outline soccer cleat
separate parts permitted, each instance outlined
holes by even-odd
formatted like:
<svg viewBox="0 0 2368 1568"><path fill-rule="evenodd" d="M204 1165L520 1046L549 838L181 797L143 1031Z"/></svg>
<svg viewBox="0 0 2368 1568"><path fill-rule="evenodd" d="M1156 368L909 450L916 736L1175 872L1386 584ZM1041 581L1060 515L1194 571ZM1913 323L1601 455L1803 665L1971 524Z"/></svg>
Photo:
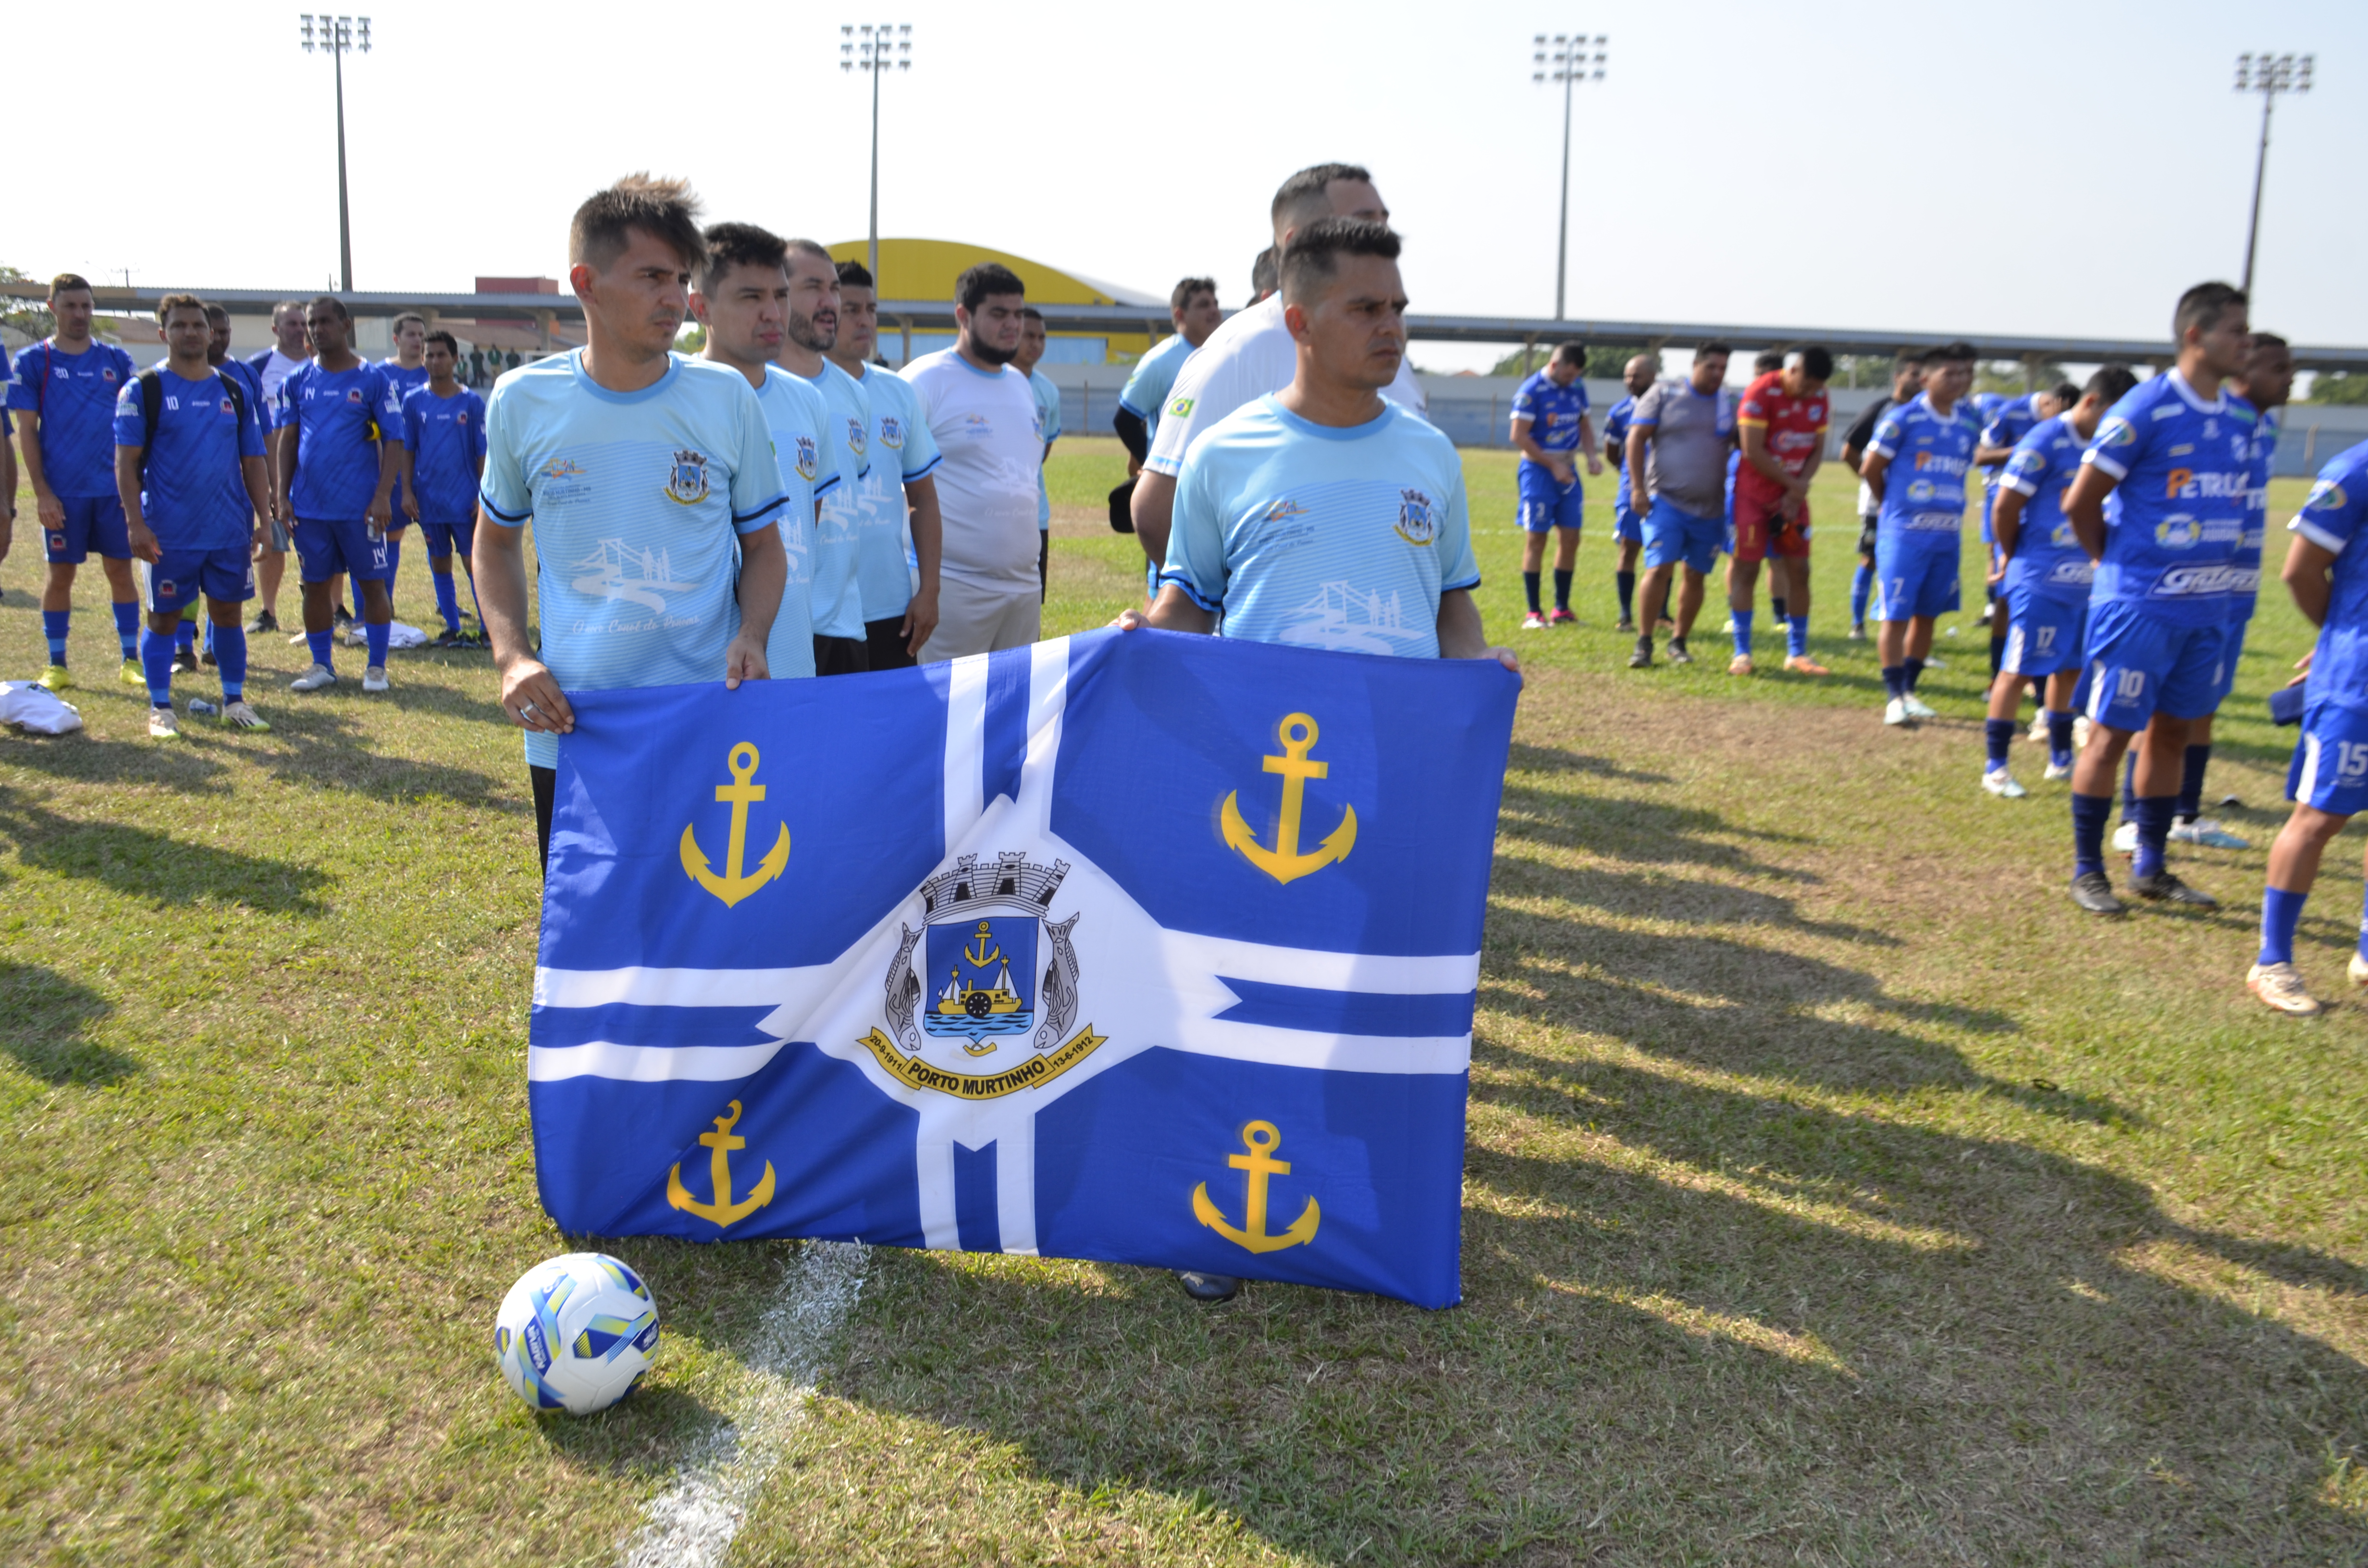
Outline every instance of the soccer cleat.
<svg viewBox="0 0 2368 1568"><path fill-rule="evenodd" d="M2026 738L2030 743L2037 744L2048 744L2051 737L2045 713L2044 710L2033 720L2026 734Z"/></svg>
<svg viewBox="0 0 2368 1568"><path fill-rule="evenodd" d="M341 603L333 608L333 631L342 631L352 626L354 622L352 614Z"/></svg>
<svg viewBox="0 0 2368 1568"><path fill-rule="evenodd" d="M248 702L242 699L226 703L221 711L221 722L227 726L256 732L268 732L271 727Z"/></svg>
<svg viewBox="0 0 2368 1568"><path fill-rule="evenodd" d="M1720 634L1731 636L1735 630L1735 622L1731 617L1725 621L1720 630Z"/></svg>
<svg viewBox="0 0 2368 1568"><path fill-rule="evenodd" d="M218 666L218 656L212 645L209 643L202 650L199 656L201 665L210 667Z"/></svg>
<svg viewBox="0 0 2368 1568"><path fill-rule="evenodd" d="M1805 655L1789 655L1782 667L1788 673L1814 676L1826 676L1831 674L1830 670Z"/></svg>
<svg viewBox="0 0 2368 1568"><path fill-rule="evenodd" d="M2072 881L2070 889L2072 899L2082 909L2094 914L2112 915L2124 914L2126 906L2114 893L2109 879L2103 872L2089 872L2077 876Z"/></svg>
<svg viewBox="0 0 2368 1568"><path fill-rule="evenodd" d="M1857 622L1852 625L1848 634L1848 640L1857 642L1866 641L1866 629L1864 623Z"/></svg>
<svg viewBox="0 0 2368 1568"><path fill-rule="evenodd" d="M1981 778L1982 788L1988 793L2009 800L2024 798L2029 791L2005 768L1986 771Z"/></svg>
<svg viewBox="0 0 2368 1568"><path fill-rule="evenodd" d="M1907 708L1904 699L1894 697L1888 700L1884 710L1884 723L1889 726L1899 726L1910 724L1913 721Z"/></svg>
<svg viewBox="0 0 2368 1568"><path fill-rule="evenodd" d="M1556 606L1548 613L1549 625L1576 624L1577 618L1566 606Z"/></svg>
<svg viewBox="0 0 2368 1568"><path fill-rule="evenodd" d="M391 689L385 667L373 665L366 668L361 683L362 690L367 693L385 692Z"/></svg>
<svg viewBox="0 0 2368 1568"><path fill-rule="evenodd" d="M2155 902L2165 902L2197 908L2217 908L2217 898L2187 885L2175 874L2165 869L2146 877L2133 877L2132 890L2140 896Z"/></svg>
<svg viewBox="0 0 2368 1568"><path fill-rule="evenodd" d="M2368 987L2368 958L2355 950L2347 963L2347 978L2354 987Z"/></svg>
<svg viewBox="0 0 2368 1568"><path fill-rule="evenodd" d="M2227 832L2216 820L2199 818L2188 822L2175 823L2169 832L2169 838L2173 841L2225 849L2239 849L2248 847L2248 840Z"/></svg>
<svg viewBox="0 0 2368 1568"><path fill-rule="evenodd" d="M2267 1006L2291 1016L2303 1017L2316 1016L2322 1010L2321 1005L2308 994L2304 980L2295 965L2289 961L2267 965L2256 962L2248 970L2246 987Z"/></svg>
<svg viewBox="0 0 2368 1568"><path fill-rule="evenodd" d="M1634 635L1637 630L1632 617L1622 617L1615 625L1614 630L1616 633Z"/></svg>
<svg viewBox="0 0 2368 1568"><path fill-rule="evenodd" d="M126 685L144 687L147 684L145 672L141 660L136 658L124 658L120 667L119 677L120 682Z"/></svg>
<svg viewBox="0 0 2368 1568"><path fill-rule="evenodd" d="M276 632L280 630L275 615L269 608L258 612L247 629L250 634Z"/></svg>
<svg viewBox="0 0 2368 1568"><path fill-rule="evenodd" d="M1188 1297L1198 1302L1212 1304L1231 1300L1238 1293L1242 1281L1237 1278L1211 1273L1193 1271L1178 1271L1176 1276Z"/></svg>
<svg viewBox="0 0 2368 1568"><path fill-rule="evenodd" d="M1640 638L1632 653L1628 665L1631 669L1649 668L1653 662L1653 645L1650 638Z"/></svg>
<svg viewBox="0 0 2368 1568"><path fill-rule="evenodd" d="M2112 847L2117 852L2126 856L2135 854L2138 844L2138 832L2135 823L2125 821L2117 827L2112 840Z"/></svg>
<svg viewBox="0 0 2368 1568"><path fill-rule="evenodd" d="M74 682L68 668L61 664L51 664L46 667L37 683L42 687L54 693L73 687Z"/></svg>
<svg viewBox="0 0 2368 1568"><path fill-rule="evenodd" d="M1755 674L1755 665L1750 654L1736 654L1731 659L1727 673L1731 676L1748 676Z"/></svg>
<svg viewBox="0 0 2368 1568"><path fill-rule="evenodd" d="M1925 667L1929 669L1940 670L1947 667L1944 662L1937 656L1928 656L1925 661Z"/></svg>
<svg viewBox="0 0 2368 1568"><path fill-rule="evenodd" d="M335 685L338 678L332 669L324 665L314 664L306 673L296 677L290 683L290 689L300 692L312 692L321 690Z"/></svg>
<svg viewBox="0 0 2368 1568"><path fill-rule="evenodd" d="M2060 764L2051 760L2044 770L2044 778L2049 781L2060 781L2069 779L2074 772L2071 764Z"/></svg>
<svg viewBox="0 0 2368 1568"><path fill-rule="evenodd" d="M176 673L188 674L197 674L199 667L194 649L176 650L173 666Z"/></svg>
<svg viewBox="0 0 2368 1568"><path fill-rule="evenodd" d="M169 707L151 707L148 722L148 733L152 739L173 739L180 737L176 712Z"/></svg>
<svg viewBox="0 0 2368 1568"><path fill-rule="evenodd" d="M1914 693L1907 693L1901 699L1910 718L1918 722L1938 718L1937 711L1923 702Z"/></svg>
<svg viewBox="0 0 2368 1568"><path fill-rule="evenodd" d="M1548 623L1543 613L1533 610L1526 614L1520 629L1526 631L1547 630Z"/></svg>
<svg viewBox="0 0 2368 1568"><path fill-rule="evenodd" d="M1672 641L1668 646L1668 659L1670 664L1679 665L1691 665L1693 661L1682 637Z"/></svg>
<svg viewBox="0 0 2368 1568"><path fill-rule="evenodd" d="M308 633L301 630L288 637L287 642L289 646L300 646L305 644L308 640Z"/></svg>

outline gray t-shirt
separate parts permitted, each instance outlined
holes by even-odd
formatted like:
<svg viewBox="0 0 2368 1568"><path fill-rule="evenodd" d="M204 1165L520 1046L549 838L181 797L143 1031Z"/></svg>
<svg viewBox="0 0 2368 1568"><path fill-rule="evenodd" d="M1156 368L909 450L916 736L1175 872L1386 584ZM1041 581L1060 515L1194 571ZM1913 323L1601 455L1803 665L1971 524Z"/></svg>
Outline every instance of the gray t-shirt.
<svg viewBox="0 0 2368 1568"><path fill-rule="evenodd" d="M1657 381L1637 403L1629 427L1648 432L1646 479L1649 491L1695 517L1709 517L1724 516L1727 456L1735 438L1737 404L1736 393L1723 386L1708 396L1696 392L1689 380Z"/></svg>

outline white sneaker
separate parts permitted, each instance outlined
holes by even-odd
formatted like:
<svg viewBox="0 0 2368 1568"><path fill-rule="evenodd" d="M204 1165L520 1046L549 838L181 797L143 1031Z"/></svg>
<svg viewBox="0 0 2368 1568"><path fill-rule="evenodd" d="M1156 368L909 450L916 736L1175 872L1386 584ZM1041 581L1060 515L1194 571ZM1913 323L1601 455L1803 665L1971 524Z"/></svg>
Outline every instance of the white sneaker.
<svg viewBox="0 0 2368 1568"><path fill-rule="evenodd" d="M287 643L290 646L299 646L304 644L308 640L308 633L301 629L287 638Z"/></svg>
<svg viewBox="0 0 2368 1568"><path fill-rule="evenodd" d="M2049 781L2058 781L2069 779L2074 772L2072 766L2068 764L2057 764L2051 761L2044 769L2044 778Z"/></svg>
<svg viewBox="0 0 2368 1568"><path fill-rule="evenodd" d="M2199 818L2192 822L2174 824L2169 834L2169 840L2204 846L2233 849L2248 847L2248 841L2226 830L2216 820Z"/></svg>
<svg viewBox="0 0 2368 1568"><path fill-rule="evenodd" d="M2047 720L2044 711L2034 718L2026 734L2026 738L2031 744L2049 744L2050 736Z"/></svg>
<svg viewBox="0 0 2368 1568"><path fill-rule="evenodd" d="M1919 722L1939 717L1937 711L1911 693L1899 699L1904 702L1907 715L1911 719Z"/></svg>
<svg viewBox="0 0 2368 1568"><path fill-rule="evenodd" d="M223 724L239 729L268 733L271 727L246 700L241 699L225 703L221 711L221 720Z"/></svg>
<svg viewBox="0 0 2368 1568"><path fill-rule="evenodd" d="M2296 967L2290 961L2264 966L2257 962L2248 971L2246 982L2248 988L2266 1006L2292 1016L2305 1017L2315 1016L2321 1011L2321 1005L2310 996Z"/></svg>
<svg viewBox="0 0 2368 1568"><path fill-rule="evenodd" d="M2368 959L2364 959L2356 949L2347 962L2347 978L2354 987L2368 987Z"/></svg>
<svg viewBox="0 0 2368 1568"><path fill-rule="evenodd" d="M2134 855L2138 846L2138 831L2135 823L2124 822L2116 828L2112 839L2112 846L2115 852L2126 855Z"/></svg>
<svg viewBox="0 0 2368 1568"><path fill-rule="evenodd" d="M381 666L370 666L365 670L361 685L365 693L378 693L389 691L391 687L385 668Z"/></svg>
<svg viewBox="0 0 2368 1568"><path fill-rule="evenodd" d="M178 738L180 733L175 710L168 707L151 707L148 721L148 733L151 738L163 739Z"/></svg>
<svg viewBox="0 0 2368 1568"><path fill-rule="evenodd" d="M1889 726L1897 726L1910 723L1912 720L1904 699L1895 697L1889 699L1884 710L1884 723Z"/></svg>
<svg viewBox="0 0 2368 1568"><path fill-rule="evenodd" d="M332 669L325 665L315 664L304 674L294 678L290 683L290 689L299 692L312 692L321 690L336 684L338 678Z"/></svg>
<svg viewBox="0 0 2368 1568"><path fill-rule="evenodd" d="M2005 799L2022 799L2029 792L2005 767L1984 772L1982 778L1982 788L1987 792Z"/></svg>
<svg viewBox="0 0 2368 1568"><path fill-rule="evenodd" d="M1944 669L1948 666L1942 660L1936 656L1928 656L1925 662L1925 667L1929 669Z"/></svg>

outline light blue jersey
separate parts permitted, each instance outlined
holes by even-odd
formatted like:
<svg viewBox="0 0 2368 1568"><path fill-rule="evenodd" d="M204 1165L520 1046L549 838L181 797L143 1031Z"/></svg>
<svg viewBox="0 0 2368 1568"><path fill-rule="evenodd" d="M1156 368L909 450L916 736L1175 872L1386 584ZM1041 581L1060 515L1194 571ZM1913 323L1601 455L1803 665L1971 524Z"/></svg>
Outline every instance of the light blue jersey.
<svg viewBox="0 0 2368 1568"><path fill-rule="evenodd" d="M742 374L728 368L675 357L656 383L634 392L609 392L585 374L578 349L503 375L487 403L488 450L481 499L488 521L514 528L534 518L541 661L566 690L716 682L740 619L734 594L739 536L774 527L784 500L763 407ZM555 767L559 738L529 732L524 744L530 766Z"/></svg>
<svg viewBox="0 0 2368 1568"><path fill-rule="evenodd" d="M2183 626L2220 622L2241 576L2235 559L2248 517L2257 415L2248 403L2224 391L2207 403L2176 369L2140 384L2108 411L2083 459L2118 482L2106 506L2107 537L2093 589L2095 603L2126 601L2155 619Z"/></svg>
<svg viewBox="0 0 2368 1568"><path fill-rule="evenodd" d="M859 486L859 586L863 617L867 623L902 616L911 601L914 562L907 553L907 510L904 484L929 475L939 466L939 451L909 383L867 365L860 383L872 411L871 471Z"/></svg>
<svg viewBox="0 0 2368 1568"><path fill-rule="evenodd" d="M1042 456L1049 457L1049 449L1062 433L1060 415L1061 395L1057 386L1039 371L1031 369L1029 380L1037 413L1037 434L1042 445ZM1043 464L1040 460L1038 472L1040 531L1048 531L1050 516L1049 491Z"/></svg>
<svg viewBox="0 0 2368 1568"><path fill-rule="evenodd" d="M1144 421L1147 436L1156 433L1171 388L1187 358L1193 352L1193 346L1179 333L1163 338L1139 358L1119 395L1120 406Z"/></svg>
<svg viewBox="0 0 2368 1568"><path fill-rule="evenodd" d="M2308 680L2307 699L2312 706L2330 702L2356 712L2368 713L2368 546L2356 555L2350 547L2368 532L2368 441L2341 452L2323 467L2302 508L2288 528L2336 556L2326 618L2317 641Z"/></svg>
<svg viewBox="0 0 2368 1568"><path fill-rule="evenodd" d="M860 384L825 358L820 374L809 382L821 393L826 411L824 461L837 466L840 483L825 493L816 522L813 590L813 629L814 635L860 639L865 635L859 580L858 494L870 471L871 407Z"/></svg>
<svg viewBox="0 0 2368 1568"><path fill-rule="evenodd" d="M1179 474L1163 583L1178 585L1201 608L1222 615L1222 635L1268 642L1414 657L1438 657L1437 616L1442 593L1476 586L1481 579L1471 544L1462 461L1446 436L1393 404L1368 425L1344 428L1317 425L1290 413L1269 393L1229 415L1194 440Z"/></svg>
<svg viewBox="0 0 2368 1568"><path fill-rule="evenodd" d="M1943 415L1921 392L1913 401L1890 408L1879 423L1866 449L1886 457L1885 490L1878 522L1878 539L1890 538L1902 547L1923 551L1956 553L1966 497L1964 485L1980 429L1973 411L1961 403Z"/></svg>
<svg viewBox="0 0 2368 1568"><path fill-rule="evenodd" d="M2026 497L2020 517L2016 545L2001 584L2004 592L2025 591L2054 600L2086 603L2095 569L2078 540L2062 504L2079 470L2087 443L2067 416L2059 415L2039 423L2020 439L2001 470L2000 484Z"/></svg>
<svg viewBox="0 0 2368 1568"><path fill-rule="evenodd" d="M825 439L836 433L824 396L814 384L778 366L768 365L764 386L757 391L779 469L783 502L779 521L787 567L782 600L768 640L767 659L772 678L798 678L814 675L813 605L816 501L844 485L837 465L825 466Z"/></svg>

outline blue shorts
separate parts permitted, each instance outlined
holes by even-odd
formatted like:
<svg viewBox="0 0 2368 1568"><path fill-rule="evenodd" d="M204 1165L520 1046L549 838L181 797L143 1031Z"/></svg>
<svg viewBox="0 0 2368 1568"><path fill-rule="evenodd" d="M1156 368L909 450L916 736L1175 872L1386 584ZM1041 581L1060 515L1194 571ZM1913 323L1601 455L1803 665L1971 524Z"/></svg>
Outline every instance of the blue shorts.
<svg viewBox="0 0 2368 1568"><path fill-rule="evenodd" d="M1941 542L1928 546L1909 545L1895 533L1877 537L1874 592L1868 617L1878 621L1900 621L1952 613L1961 608L1961 566L1959 543L1954 534L1933 536Z"/></svg>
<svg viewBox="0 0 2368 1568"><path fill-rule="evenodd" d="M2329 814L2349 817L2368 809L2368 714L2331 702L2314 702L2305 710L2301 735L2290 767L2287 798Z"/></svg>
<svg viewBox="0 0 2368 1568"><path fill-rule="evenodd" d="M50 562L82 563L93 550L106 559L131 560L127 520L119 495L61 497L64 514L63 528L43 529L47 558Z"/></svg>
<svg viewBox="0 0 2368 1568"><path fill-rule="evenodd" d="M1616 541L1641 544L1644 539L1643 517L1624 504L1614 504L1614 538Z"/></svg>
<svg viewBox="0 0 2368 1568"><path fill-rule="evenodd" d="M431 558L444 558L457 552L464 558L472 557L475 517L472 517L454 523L422 522L417 525L424 545Z"/></svg>
<svg viewBox="0 0 2368 1568"><path fill-rule="evenodd" d="M244 603L256 596L256 582L249 548L244 545L209 550L165 550L156 563L142 563L142 595L146 609L153 614L173 614L196 607L200 597L224 603Z"/></svg>
<svg viewBox="0 0 2368 1568"><path fill-rule="evenodd" d="M2232 604L2229 617L2224 626L2224 673L2214 710L2226 701L2234 685L2254 608L2253 603Z"/></svg>
<svg viewBox="0 0 2368 1568"><path fill-rule="evenodd" d="M1519 524L1525 531L1542 534L1557 528L1577 532L1583 524L1583 488L1576 478L1566 486L1554 482L1550 471L1526 461L1518 469Z"/></svg>
<svg viewBox="0 0 2368 1568"><path fill-rule="evenodd" d="M2214 712L2223 688L2226 640L2223 624L2186 625L2153 616L2128 601L2112 600L2091 605L2085 657L2091 680L2087 714L2093 722L2129 732L2143 731L2157 710L2174 719L2195 719Z"/></svg>
<svg viewBox="0 0 2368 1568"><path fill-rule="evenodd" d="M1648 570L1682 561L1687 567L1699 574L1706 574L1713 568L1726 525L1721 516L1697 517L1656 495L1644 525L1644 563Z"/></svg>
<svg viewBox="0 0 2368 1568"><path fill-rule="evenodd" d="M2050 597L2023 587L2007 592L2008 621L2001 667L2004 672L2040 678L2078 666L2081 658L2082 635L2087 617L2087 601Z"/></svg>
<svg viewBox="0 0 2368 1568"><path fill-rule="evenodd" d="M361 520L332 521L299 519L293 539L300 560L302 582L308 584L324 582L343 572L361 581L392 581L399 557L397 543Z"/></svg>

